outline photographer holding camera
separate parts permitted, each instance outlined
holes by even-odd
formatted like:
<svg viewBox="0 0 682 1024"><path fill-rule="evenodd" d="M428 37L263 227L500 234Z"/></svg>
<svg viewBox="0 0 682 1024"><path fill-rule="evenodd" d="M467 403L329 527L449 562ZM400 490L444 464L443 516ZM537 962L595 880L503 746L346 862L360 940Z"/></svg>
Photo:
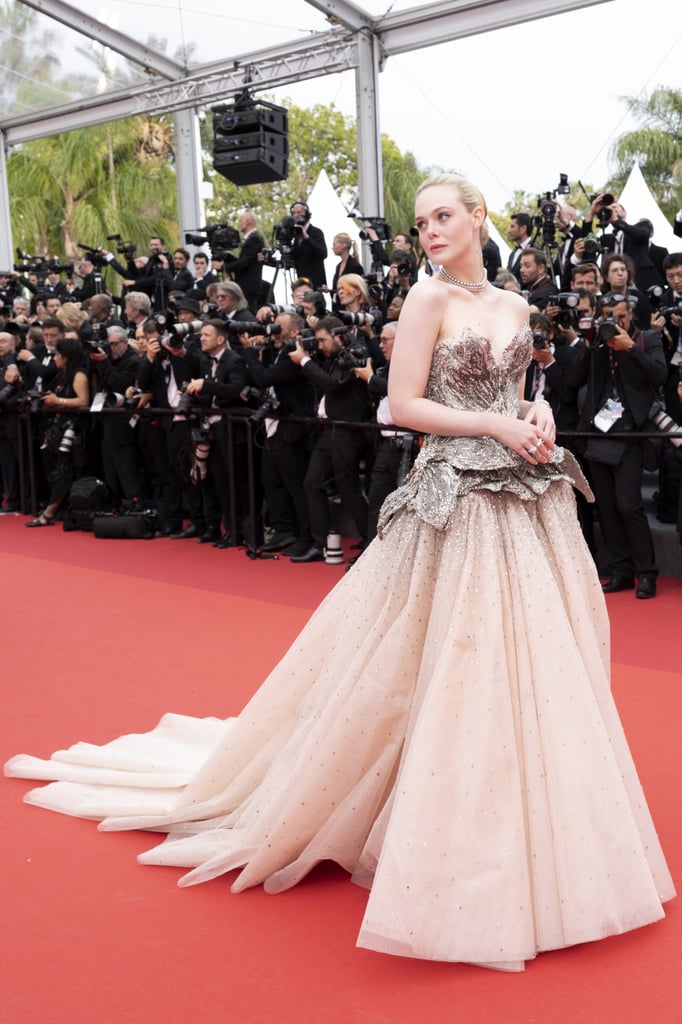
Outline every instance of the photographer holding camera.
<svg viewBox="0 0 682 1024"><path fill-rule="evenodd" d="M601 245L606 252L627 256L632 260L634 268L631 283L644 293L652 285L662 283L657 269L651 257L650 246L650 233L646 223L640 222L633 225L626 223L626 209L609 194L601 194L593 198L583 226L590 231L595 216L603 233L600 237Z"/></svg>
<svg viewBox="0 0 682 1024"><path fill-rule="evenodd" d="M126 389L136 383L140 369L140 357L130 345L126 328L121 324L112 324L106 328L106 341L102 344L98 337L89 342L91 365L95 372L98 395L95 400L94 407L123 408ZM103 414L101 427L102 433L101 449L105 482L119 501L122 497L131 505L142 497L142 485L137 459L134 431L129 422L129 416L122 414Z"/></svg>
<svg viewBox="0 0 682 1024"><path fill-rule="evenodd" d="M293 219L290 255L293 261L297 276L308 278L314 290L326 287L326 274L324 262L328 254L326 242L322 231L311 224L311 212L307 204L301 201L296 201L290 208L290 214Z"/></svg>
<svg viewBox="0 0 682 1024"><path fill-rule="evenodd" d="M659 332L637 330L634 325L632 308L625 294L609 293L602 298L596 337L582 352L575 384L587 386L579 427L592 433L585 450L590 469L604 542L609 554L608 578L602 588L608 593L634 588L634 576L638 577L636 597L644 599L655 597L657 571L652 537L642 502L643 442L625 438L630 431L645 430L656 391L665 381L667 368Z"/></svg>
<svg viewBox="0 0 682 1024"><path fill-rule="evenodd" d="M544 310L551 298L557 295L558 290L548 272L547 256L541 250L531 247L526 247L519 260L519 272L522 286L527 292L527 300L529 304L537 307L540 311Z"/></svg>
<svg viewBox="0 0 682 1024"><path fill-rule="evenodd" d="M309 459L310 424L283 421L275 418L260 417L260 409L255 416L263 419L265 438L262 451L261 478L267 506L267 524L274 533L262 547L265 552L282 550L291 555L303 555L312 547L307 501L304 492L304 481ZM304 320L295 313L280 313L272 325L280 331L267 337L244 334L240 335L243 356L250 381L258 388L269 389L271 393L261 408L276 410L279 416L311 417L314 413L314 394L311 382L289 355L305 328ZM269 365L258 357L267 353L271 356Z"/></svg>
<svg viewBox="0 0 682 1024"><path fill-rule="evenodd" d="M239 424L229 424L227 419L211 411L240 407L242 392L247 385L247 374L243 358L229 348L228 338L235 330L221 319L210 319L203 324L200 337L202 353L199 362L200 375L188 383L186 393L195 400L202 417L200 431L194 431L195 461L199 453L204 465L194 466L199 473L206 529L198 539L200 543L211 543L220 549L242 544L240 533L248 512L246 434ZM225 529L221 536L221 519Z"/></svg>
<svg viewBox="0 0 682 1024"><path fill-rule="evenodd" d="M43 448L45 453L50 492L47 506L35 519L25 523L27 527L41 527L53 525L57 513L86 459L82 428L77 416L70 416L68 411L87 408L89 401L89 388L87 372L87 358L80 341L72 338L61 337L57 343L54 359L57 370L54 391L48 392L41 400L45 409L55 412L44 433Z"/></svg>
<svg viewBox="0 0 682 1024"><path fill-rule="evenodd" d="M368 508L359 480L359 464L365 452L365 439L363 430L342 426L343 421L362 422L371 419L371 406L366 384L355 375L354 368L370 361L366 348L354 355L344 343L347 329L338 317L330 316L319 321L315 329L318 363L298 341L289 358L301 366L319 395L318 418L335 422L333 427L323 428L312 452L304 483L313 543L304 554L291 556L293 562L308 562L322 559L330 524L327 487L329 483L335 482L345 508L354 520L362 544L366 541Z"/></svg>

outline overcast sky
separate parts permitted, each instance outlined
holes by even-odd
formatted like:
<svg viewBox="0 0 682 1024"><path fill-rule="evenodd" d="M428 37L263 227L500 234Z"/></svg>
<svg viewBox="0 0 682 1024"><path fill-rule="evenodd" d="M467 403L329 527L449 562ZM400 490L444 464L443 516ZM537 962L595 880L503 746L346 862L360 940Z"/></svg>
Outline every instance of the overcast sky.
<svg viewBox="0 0 682 1024"><path fill-rule="evenodd" d="M589 8L389 58L379 79L381 128L405 151L411 149L421 166L437 165L464 173L482 187L492 210L500 210L517 189L538 193L555 188L561 172L599 189L609 175L608 150L617 135L636 126L619 97L647 93L658 84L682 89L682 22L678 0L612 0ZM200 63L283 43L329 27L322 14L303 0L251 0L248 6L226 0L101 0L89 9L100 18L144 41L151 32L165 39L170 54L184 44L195 45L193 59ZM333 102L346 113L355 115L353 71L285 87L277 96L303 106ZM384 10L417 6L417 0L367 0L359 4L375 17ZM69 39L82 44L82 38L67 34ZM73 53L73 42L61 51Z"/></svg>

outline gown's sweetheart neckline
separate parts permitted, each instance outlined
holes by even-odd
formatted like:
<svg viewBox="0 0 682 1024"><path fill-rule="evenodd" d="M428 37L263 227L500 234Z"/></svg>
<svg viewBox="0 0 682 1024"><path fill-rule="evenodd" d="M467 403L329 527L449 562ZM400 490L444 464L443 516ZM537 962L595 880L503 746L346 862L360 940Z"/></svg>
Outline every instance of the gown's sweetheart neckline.
<svg viewBox="0 0 682 1024"><path fill-rule="evenodd" d="M452 335L439 340L436 344L435 348L455 342L461 342L464 338L469 337L479 340L485 343L486 348L489 360L498 371L503 368L507 355L513 348L515 343L522 334L530 330L530 326L528 322L524 322L520 328L513 334L506 346L502 350L499 362L495 357L491 340L487 337L469 326L465 325L458 334Z"/></svg>

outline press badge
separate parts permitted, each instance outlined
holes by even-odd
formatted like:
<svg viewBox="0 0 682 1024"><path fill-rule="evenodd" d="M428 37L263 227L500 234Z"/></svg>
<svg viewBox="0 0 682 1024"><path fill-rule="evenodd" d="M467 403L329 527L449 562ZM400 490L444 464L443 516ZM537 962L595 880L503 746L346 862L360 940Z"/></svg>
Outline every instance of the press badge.
<svg viewBox="0 0 682 1024"><path fill-rule="evenodd" d="M611 399L607 400L602 408L598 411L593 420L593 425L606 434L622 416L624 411L623 405L616 399Z"/></svg>

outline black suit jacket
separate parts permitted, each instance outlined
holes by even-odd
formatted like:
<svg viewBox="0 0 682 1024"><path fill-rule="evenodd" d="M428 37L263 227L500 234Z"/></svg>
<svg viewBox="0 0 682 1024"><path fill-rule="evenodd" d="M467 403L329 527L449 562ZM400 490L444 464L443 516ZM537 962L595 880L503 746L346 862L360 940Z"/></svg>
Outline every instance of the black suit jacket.
<svg viewBox="0 0 682 1024"><path fill-rule="evenodd" d="M324 262L327 256L327 247L323 232L318 228L310 224L307 227L308 239L301 237L298 232L295 236L292 251L297 276L308 278L316 290L327 283Z"/></svg>
<svg viewBox="0 0 682 1024"><path fill-rule="evenodd" d="M529 289L528 299L528 303L536 306L540 310L544 310L550 299L558 294L558 290L551 278L547 277L541 279Z"/></svg>
<svg viewBox="0 0 682 1024"><path fill-rule="evenodd" d="M657 389L666 381L667 367L660 335L655 331L638 332L634 337L635 345L629 351L613 353L619 369L623 393L623 404L631 416L637 429L642 429L647 421L650 408L657 395ZM610 375L609 346L584 348L576 368L577 374L574 380L576 387L587 381L587 388L579 425L581 430L596 430L592 422L603 401L603 397Z"/></svg>
<svg viewBox="0 0 682 1024"><path fill-rule="evenodd" d="M277 413L283 416L314 416L314 394L311 382L299 366L290 359L287 352L282 349L277 352L271 365L265 366L259 361L257 351L252 348L243 348L240 353L244 359L248 376L255 386L262 388L273 387L279 402ZM311 428L308 424L282 422L278 425L277 438L287 443L306 438Z"/></svg>
<svg viewBox="0 0 682 1024"><path fill-rule="evenodd" d="M231 274L244 293L249 307L258 309L262 284L262 274L263 264L257 257L265 245L264 240L260 234L254 233L245 240L241 248L239 257L233 258L226 258L223 263L224 271Z"/></svg>
<svg viewBox="0 0 682 1024"><path fill-rule="evenodd" d="M572 347L562 344L556 344L554 354L554 362L545 368L545 388L544 397L548 402L552 410L558 432L576 430L579 418L578 405L579 388L575 384L575 372L582 357L583 343L579 342ZM535 370L535 360L532 359L527 371L524 396L529 401L532 397L532 387Z"/></svg>
<svg viewBox="0 0 682 1024"><path fill-rule="evenodd" d="M352 372L341 368L336 358L320 365L312 359L303 366L304 373L312 382L317 392L325 395L325 409L327 417L331 420L350 421L366 421L371 418L372 412L367 385Z"/></svg>

